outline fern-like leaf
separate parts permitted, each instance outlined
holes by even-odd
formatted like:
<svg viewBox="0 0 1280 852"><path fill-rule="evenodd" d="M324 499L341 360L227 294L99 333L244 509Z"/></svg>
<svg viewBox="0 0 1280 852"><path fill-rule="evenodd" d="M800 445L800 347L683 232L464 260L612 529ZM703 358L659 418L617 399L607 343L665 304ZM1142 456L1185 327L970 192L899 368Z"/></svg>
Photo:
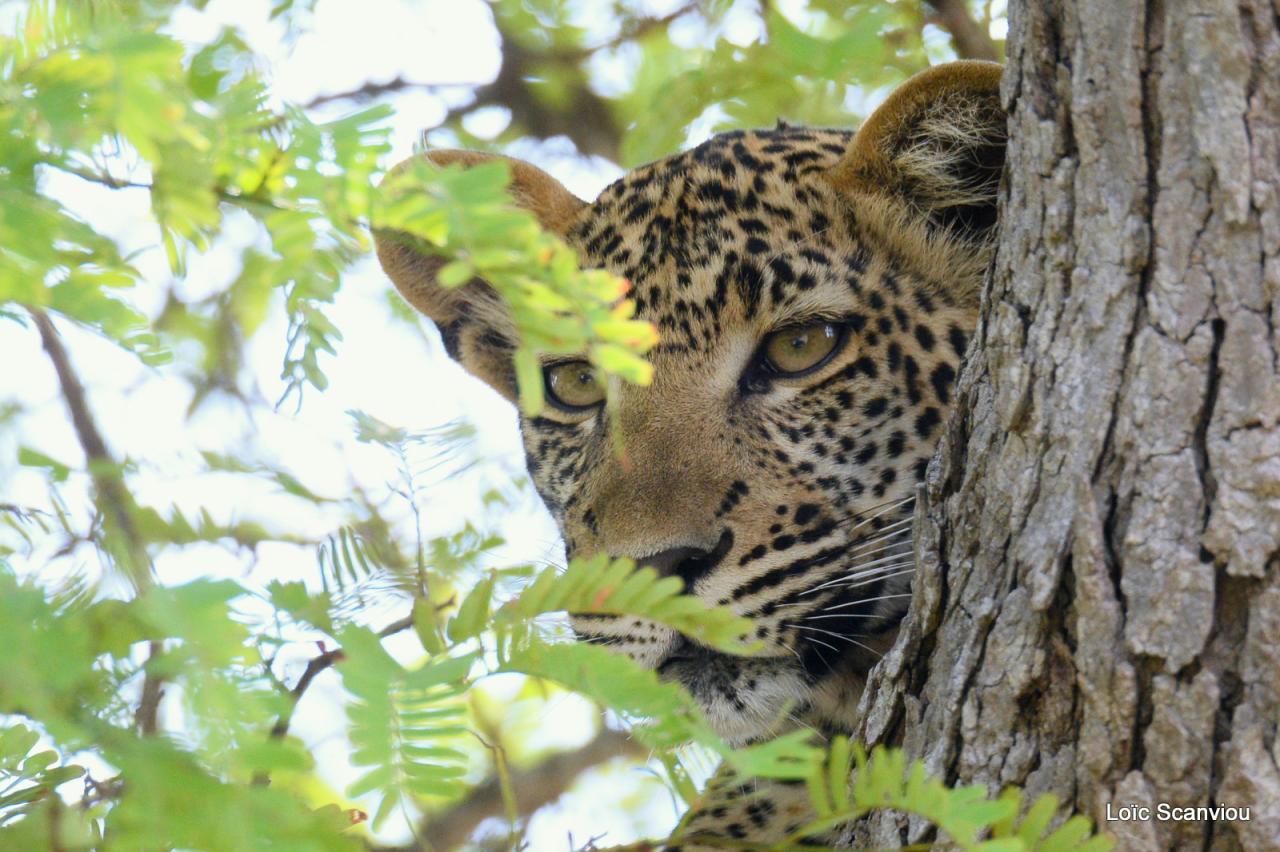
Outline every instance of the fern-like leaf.
<svg viewBox="0 0 1280 852"><path fill-rule="evenodd" d="M798 830L784 845L831 830L880 809L898 810L923 818L941 830L962 849L986 852L1065 852L1078 849L1100 852L1112 849L1113 841L1107 835L1094 835L1089 819L1076 815L1046 837L1045 832L1057 812L1059 803L1051 796L1043 796L1033 804L1021 822L1016 819L1022 804L1022 792L1012 788L993 800L980 784L949 789L941 780L929 777L922 762L907 763L905 751L877 746L869 757L861 745L838 736L831 744L825 757L806 780L818 819Z"/></svg>
<svg viewBox="0 0 1280 852"><path fill-rule="evenodd" d="M355 697L348 707L353 763L370 769L350 786L349 795L356 797L375 792L380 796L373 820L376 829L392 811L417 797L454 796L462 791L467 755L450 742L466 731L466 705L460 699L467 687L465 679L477 656L445 657L431 661L417 669L406 669L387 653L376 634L362 627L348 627L340 634L345 659L338 665L346 688Z"/></svg>
<svg viewBox="0 0 1280 852"><path fill-rule="evenodd" d="M740 654L750 653L756 646L746 641L753 628L752 622L726 607L709 606L699 598L684 594L681 579L674 577L661 578L652 568L637 568L632 560L623 558L611 560L604 554L586 560L574 559L563 573L555 568L544 570L519 596L500 611L498 629L517 641L526 635L529 623L540 614L562 610L575 614L598 614L621 615L643 618L671 627L693 640L725 652Z"/></svg>
<svg viewBox="0 0 1280 852"><path fill-rule="evenodd" d="M503 661L501 670L520 673L552 681L632 719L650 721L636 729L636 736L652 748L671 749L691 739L705 740L714 737L689 695L678 686L660 681L656 674L602 647L580 643L546 643L531 641L511 650Z"/></svg>

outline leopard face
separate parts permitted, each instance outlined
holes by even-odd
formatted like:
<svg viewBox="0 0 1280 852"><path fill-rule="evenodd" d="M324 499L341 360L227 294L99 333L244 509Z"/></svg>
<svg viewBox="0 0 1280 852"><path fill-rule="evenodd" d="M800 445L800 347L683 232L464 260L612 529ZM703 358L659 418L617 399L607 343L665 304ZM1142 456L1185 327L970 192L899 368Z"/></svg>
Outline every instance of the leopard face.
<svg viewBox="0 0 1280 852"><path fill-rule="evenodd" d="M590 364L573 358L545 363L547 409L520 422L531 480L563 532L567 556L622 555L682 578L687 591L753 618L762 650L752 657L732 657L697 645L666 627L632 618L577 616L572 623L581 638L606 644L688 687L720 734L733 743L749 742L796 723L848 731L865 674L888 646L910 595L912 497L932 455L976 317L978 285L987 262L1005 136L997 92L999 67L983 63L958 63L933 69L904 84L858 132L790 128L722 134L686 152L634 170L589 203L574 198L553 179L526 163L513 163L516 195L579 251L584 266L606 268L630 281L638 315L659 329L651 386L622 386L606 415ZM379 257L402 293L437 322L451 355L512 398L512 324L481 281L447 292L433 283L434 264L393 238L379 234ZM475 162L481 155L433 151L433 162Z"/></svg>

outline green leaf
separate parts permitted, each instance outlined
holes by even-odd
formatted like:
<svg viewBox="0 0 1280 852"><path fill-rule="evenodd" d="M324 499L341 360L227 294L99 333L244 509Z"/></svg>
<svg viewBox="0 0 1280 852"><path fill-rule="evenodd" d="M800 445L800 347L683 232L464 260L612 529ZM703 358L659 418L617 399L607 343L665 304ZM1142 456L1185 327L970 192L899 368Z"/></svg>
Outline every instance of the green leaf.
<svg viewBox="0 0 1280 852"><path fill-rule="evenodd" d="M487 626L490 602L494 587L494 580L491 576L476 584L464 600L457 613L450 621L447 628L448 639L456 643L478 636Z"/></svg>
<svg viewBox="0 0 1280 852"><path fill-rule="evenodd" d="M313 596L307 590L305 584L299 581L284 583L273 581L267 587L271 604L277 609L288 613L295 618L308 623L326 632L332 632L333 625L330 615L332 603L330 596L326 592Z"/></svg>
<svg viewBox="0 0 1280 852"><path fill-rule="evenodd" d="M26 756L30 750L39 741L39 734L23 725L19 724L7 728L0 732L0 766L16 767L18 760Z"/></svg>
<svg viewBox="0 0 1280 852"><path fill-rule="evenodd" d="M463 285L474 277L475 270L471 263L464 261L455 261L444 265L437 274L437 281L444 287L455 287Z"/></svg>
<svg viewBox="0 0 1280 852"><path fill-rule="evenodd" d="M71 467L45 454L24 446L18 449L18 463L23 466L48 469L54 482L65 482L69 475Z"/></svg>
<svg viewBox="0 0 1280 852"><path fill-rule="evenodd" d="M644 618L664 624L705 645L730 653L747 654L758 646L744 641L754 630L753 623L726 606L710 606L700 598L681 594L681 582L674 577L662 578L651 568L637 568L631 560L622 559L611 561L602 556L590 560L574 559L564 573L554 568L542 571L519 597L505 606L499 614L499 629L521 632L522 627L544 612L565 610L571 613L624 615Z"/></svg>
<svg viewBox="0 0 1280 852"><path fill-rule="evenodd" d="M412 613L415 631L427 652L433 656L441 654L445 649L436 618L436 610L430 601L419 598L414 601Z"/></svg>

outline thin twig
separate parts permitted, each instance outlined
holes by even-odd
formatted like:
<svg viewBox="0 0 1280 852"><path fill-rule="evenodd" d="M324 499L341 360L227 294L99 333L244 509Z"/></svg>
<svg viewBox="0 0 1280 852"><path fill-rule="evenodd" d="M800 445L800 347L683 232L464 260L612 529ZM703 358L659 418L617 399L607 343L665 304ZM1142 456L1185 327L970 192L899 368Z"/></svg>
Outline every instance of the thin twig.
<svg viewBox="0 0 1280 852"><path fill-rule="evenodd" d="M110 454L87 404L84 388L73 368L59 335L48 315L38 308L31 308L30 313L40 334L42 344L54 367L75 432L84 453L99 503L126 540L130 557L137 559L138 564L127 566L134 580L144 585L149 580L149 567L141 537L134 524L132 512L134 501L124 485L118 466ZM147 572L138 570L146 565Z"/></svg>
<svg viewBox="0 0 1280 852"><path fill-rule="evenodd" d="M99 781L93 779L92 774L86 772L84 779L84 791L78 806L83 810L87 810L99 803L116 799L122 795L124 790L124 780L122 776L118 775Z"/></svg>
<svg viewBox="0 0 1280 852"><path fill-rule="evenodd" d="M298 703L317 675L344 658L344 652L338 647L324 652L309 660L306 667L296 684L290 691L291 702L287 710L283 712L271 730L271 738L281 738L287 734L293 713Z"/></svg>
<svg viewBox="0 0 1280 852"><path fill-rule="evenodd" d="M110 453L88 406L84 387L74 369L56 328L46 313L38 308L29 308L30 313L40 335L43 347L52 363L93 483L98 508L118 533L124 547L113 554L123 562L124 571L140 594L150 587L152 580L152 567L143 539L134 522L135 501L126 486L119 466ZM154 734L158 728L158 709L163 696L163 678L151 665L163 651L163 641L153 639L148 646L148 658L144 666L144 677L138 705L135 712L135 725L143 735Z"/></svg>
<svg viewBox="0 0 1280 852"><path fill-rule="evenodd" d="M141 734L148 735L156 733L158 726L158 712L160 703L163 698L163 677L155 671L152 665L163 652L163 641L153 640L148 643L148 657L144 667L144 678L139 703L135 713L135 723Z"/></svg>
<svg viewBox="0 0 1280 852"><path fill-rule="evenodd" d="M312 683L319 674L344 658L344 652L338 647L323 652L309 660L302 674L293 688L289 690L290 700L289 706L281 715L271 729L270 735L274 738L281 738L287 734L296 706ZM411 615L392 622L378 632L379 638L386 638L409 629L413 626L413 619Z"/></svg>

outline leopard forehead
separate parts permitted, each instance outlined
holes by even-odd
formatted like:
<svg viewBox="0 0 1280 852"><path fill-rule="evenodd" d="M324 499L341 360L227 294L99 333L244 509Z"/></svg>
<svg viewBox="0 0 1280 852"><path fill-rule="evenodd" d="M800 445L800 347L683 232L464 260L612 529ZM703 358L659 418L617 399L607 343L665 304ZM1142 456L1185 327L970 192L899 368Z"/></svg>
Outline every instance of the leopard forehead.
<svg viewBox="0 0 1280 852"><path fill-rule="evenodd" d="M795 304L816 287L820 279L843 271L857 275L868 261L864 247L848 238L840 203L825 177L849 145L850 132L818 131L782 127L772 131L724 133L682 154L636 170L607 188L583 213L569 235L589 264L605 266L632 281L638 314L657 323L664 336L664 352L682 346L698 352L714 333L726 310L740 309L734 319L751 321L760 310Z"/></svg>
<svg viewBox="0 0 1280 852"><path fill-rule="evenodd" d="M638 316L657 326L661 341L651 354L655 379L650 387L623 386L617 393L613 425L602 412L580 420L548 414L521 422L532 481L564 531L569 556L601 552L638 558L676 547L725 550L713 568L685 578L690 591L754 617L767 654L800 656L808 673L829 671L843 624L801 627L785 617L795 598L849 567L850 552L882 528L904 533L899 514L880 518L859 536L851 530L876 507L909 495L924 474L975 315L969 282L940 281L924 240L919 258L862 227L863 215L884 221L883 211L859 209L833 189L827 176L851 141L849 132L780 127L772 131L725 133L685 153L633 171L584 208L567 234L587 265L606 268L630 280ZM815 376L755 392L743 389L741 377L768 332L816 317L840 323L847 338L838 356ZM644 623L595 619L583 632L602 636L643 662L658 662L676 640L674 634ZM905 605L903 587L882 571L881 600L841 612L857 624L888 623ZM856 600L839 592L824 605Z"/></svg>

